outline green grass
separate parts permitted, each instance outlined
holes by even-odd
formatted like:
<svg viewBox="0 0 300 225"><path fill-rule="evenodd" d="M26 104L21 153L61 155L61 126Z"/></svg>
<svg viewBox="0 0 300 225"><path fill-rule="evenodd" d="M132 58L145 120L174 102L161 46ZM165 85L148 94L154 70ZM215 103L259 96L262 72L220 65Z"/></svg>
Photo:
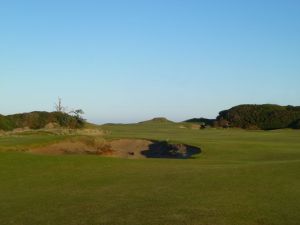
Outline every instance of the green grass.
<svg viewBox="0 0 300 225"><path fill-rule="evenodd" d="M108 138L145 138L187 143L201 147L202 151L195 159L182 160L170 159L147 159L135 160L119 159L90 156L51 156L12 152L0 152L0 225L96 225L100 224L107 225L113 224L138 225L150 224L167 225L298 225L300 220L300 132L292 130L262 131L226 130L202 130L180 129L178 124L168 124L150 123L138 125L114 125L101 127L110 131ZM0 146L16 146L20 148L33 144L43 144L56 141L59 136L34 134L28 136L0 137Z"/></svg>
<svg viewBox="0 0 300 225"><path fill-rule="evenodd" d="M32 132L34 133L22 134L24 135L19 134L19 135L6 136L0 137L0 151L7 150L28 150L28 148L46 145L53 142L64 140L64 139L68 137L64 135L57 135L46 133L47 132L40 133Z"/></svg>

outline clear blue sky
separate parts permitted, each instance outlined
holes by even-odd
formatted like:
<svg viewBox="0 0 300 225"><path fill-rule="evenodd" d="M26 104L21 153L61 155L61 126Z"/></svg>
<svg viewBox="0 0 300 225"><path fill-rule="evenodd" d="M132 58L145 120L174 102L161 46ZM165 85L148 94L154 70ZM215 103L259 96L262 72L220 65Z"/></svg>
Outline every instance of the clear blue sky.
<svg viewBox="0 0 300 225"><path fill-rule="evenodd" d="M242 103L267 103L300 105L300 1L282 0L225 0L147 0L110 0L104 1L78 0L24 1L5 0L0 2L0 114L7 114L37 110L51 111L58 96L62 96L64 104L72 108L81 108L86 112L85 117L91 121L100 123L109 122L134 122L158 116L164 116L177 121L195 117L215 117L220 110Z"/></svg>

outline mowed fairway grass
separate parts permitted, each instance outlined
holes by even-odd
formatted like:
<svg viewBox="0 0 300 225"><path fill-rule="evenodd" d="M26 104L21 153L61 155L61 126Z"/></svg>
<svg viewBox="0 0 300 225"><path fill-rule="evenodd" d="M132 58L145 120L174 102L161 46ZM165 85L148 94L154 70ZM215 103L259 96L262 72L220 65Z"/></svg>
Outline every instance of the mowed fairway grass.
<svg viewBox="0 0 300 225"><path fill-rule="evenodd" d="M0 154L0 225L111 225L115 224L138 225L150 224L163 225L300 225L300 132L295 130L257 131L249 131L234 129L211 129L201 130L181 129L178 124L166 123L148 123L136 125L108 125L101 128L109 131L106 138L143 138L183 143L199 146L203 151L192 159L144 159L134 160L82 155L67 155L61 156L41 155L3 150ZM0 149L25 149L31 145L37 145L62 139L62 136L34 134L28 136L0 137Z"/></svg>

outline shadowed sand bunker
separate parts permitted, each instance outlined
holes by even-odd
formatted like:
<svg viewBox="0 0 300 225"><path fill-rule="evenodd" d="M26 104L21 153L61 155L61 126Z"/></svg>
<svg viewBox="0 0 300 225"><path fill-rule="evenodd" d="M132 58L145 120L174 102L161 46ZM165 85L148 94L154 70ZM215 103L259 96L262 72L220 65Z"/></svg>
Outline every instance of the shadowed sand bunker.
<svg viewBox="0 0 300 225"><path fill-rule="evenodd" d="M188 145L180 144L169 144L168 142L164 141L158 142L160 141L156 141L154 142L153 142L149 145L147 150L145 150L141 151L141 155L142 154L148 158L190 158L192 155L197 154L201 152L200 148Z"/></svg>
<svg viewBox="0 0 300 225"><path fill-rule="evenodd" d="M138 139L119 139L119 140L95 142L90 142L88 143L80 141L66 141L39 148L32 149L31 152L37 153L54 154L91 154L107 156L115 157L128 158L175 158L180 159L191 158L195 154L199 154L201 151L201 149L197 147L181 144L171 144L165 141L154 141Z"/></svg>

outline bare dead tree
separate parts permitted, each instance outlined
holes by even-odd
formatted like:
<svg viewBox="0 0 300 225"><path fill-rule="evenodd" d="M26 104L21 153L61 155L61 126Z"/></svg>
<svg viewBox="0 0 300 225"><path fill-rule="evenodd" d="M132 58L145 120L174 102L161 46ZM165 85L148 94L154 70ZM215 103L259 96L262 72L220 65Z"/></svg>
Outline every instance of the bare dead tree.
<svg viewBox="0 0 300 225"><path fill-rule="evenodd" d="M66 108L62 105L62 100L59 96L58 98L58 102L55 104L55 108L57 112L65 112Z"/></svg>

